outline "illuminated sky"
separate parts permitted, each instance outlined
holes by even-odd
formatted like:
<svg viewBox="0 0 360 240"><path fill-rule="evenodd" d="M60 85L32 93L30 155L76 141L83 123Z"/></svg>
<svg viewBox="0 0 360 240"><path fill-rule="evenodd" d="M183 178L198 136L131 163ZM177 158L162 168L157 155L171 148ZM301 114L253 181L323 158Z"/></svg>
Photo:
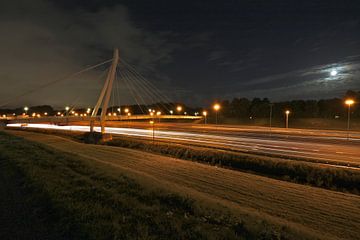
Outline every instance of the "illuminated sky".
<svg viewBox="0 0 360 240"><path fill-rule="evenodd" d="M17 0L0 2L0 105L15 96L54 79L60 78L85 67L111 58L113 47L120 47L120 56L131 63L174 101L182 101L195 105L204 105L216 99L239 97L267 97L273 100L281 100L305 98L312 99L341 96L348 89L360 90L360 1L295 1L287 0L269 1L251 0L237 1L233 0L221 1L161 1L69 0L57 1L35 0L31 1ZM61 105L74 101L84 105L93 105L101 88L100 73L95 71L84 76L12 101L9 106L29 104L46 104ZM122 89L125 102L132 102L126 89ZM333 77L331 71L337 71Z"/></svg>

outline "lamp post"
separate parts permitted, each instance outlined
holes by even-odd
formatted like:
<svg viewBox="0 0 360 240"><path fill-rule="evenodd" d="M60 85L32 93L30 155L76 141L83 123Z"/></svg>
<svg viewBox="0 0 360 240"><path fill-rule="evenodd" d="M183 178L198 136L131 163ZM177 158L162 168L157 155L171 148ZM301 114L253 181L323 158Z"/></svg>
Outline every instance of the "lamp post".
<svg viewBox="0 0 360 240"><path fill-rule="evenodd" d="M154 120L150 120L150 122L149 122L152 126L152 143L154 144L155 137L155 133L154 124L155 124Z"/></svg>
<svg viewBox="0 0 360 240"><path fill-rule="evenodd" d="M290 127L289 126L289 117L290 111L288 110L285 111L286 117L286 128Z"/></svg>
<svg viewBox="0 0 360 240"><path fill-rule="evenodd" d="M272 125L272 117L273 107L273 103L270 103L270 107L269 120L269 127L270 135L271 137Z"/></svg>
<svg viewBox="0 0 360 240"><path fill-rule="evenodd" d="M68 106L65 107L66 112L65 117L66 115L66 125L68 125L69 121L69 119L68 119L70 107Z"/></svg>
<svg viewBox="0 0 360 240"><path fill-rule="evenodd" d="M348 105L348 112L347 127L347 140L349 140L350 136L350 124L351 108L351 104L352 106L355 102L355 101L351 99L347 99L345 102L346 105Z"/></svg>
<svg viewBox="0 0 360 240"><path fill-rule="evenodd" d="M160 112L162 111L158 111L156 114L158 118L158 122L160 123L160 117L162 113Z"/></svg>
<svg viewBox="0 0 360 240"><path fill-rule="evenodd" d="M203 111L204 120L204 124L207 124L207 111Z"/></svg>
<svg viewBox="0 0 360 240"><path fill-rule="evenodd" d="M220 109L220 105L216 103L217 104L214 104L213 108L214 108L216 115L216 126L218 123L218 112Z"/></svg>
<svg viewBox="0 0 360 240"><path fill-rule="evenodd" d="M29 109L26 105L24 108L24 109L26 116Z"/></svg>

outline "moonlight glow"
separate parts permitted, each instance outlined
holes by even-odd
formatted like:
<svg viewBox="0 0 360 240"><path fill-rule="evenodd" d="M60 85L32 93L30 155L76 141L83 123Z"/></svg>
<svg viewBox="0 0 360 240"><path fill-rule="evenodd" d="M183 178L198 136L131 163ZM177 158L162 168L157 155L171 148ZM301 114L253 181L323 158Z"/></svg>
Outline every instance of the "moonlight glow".
<svg viewBox="0 0 360 240"><path fill-rule="evenodd" d="M331 76L335 76L339 73L335 70L332 70L330 73Z"/></svg>

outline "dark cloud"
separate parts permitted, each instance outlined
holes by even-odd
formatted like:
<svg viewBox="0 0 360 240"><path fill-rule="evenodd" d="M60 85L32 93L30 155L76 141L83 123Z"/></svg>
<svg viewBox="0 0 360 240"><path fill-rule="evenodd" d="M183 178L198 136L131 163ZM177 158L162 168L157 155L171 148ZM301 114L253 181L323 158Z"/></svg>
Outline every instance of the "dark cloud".
<svg viewBox="0 0 360 240"><path fill-rule="evenodd" d="M113 47L119 47L121 56L174 100L196 105L208 104L215 99L244 96L251 97L268 97L273 99L333 97L350 88L358 90L360 54L360 5L358 1L310 1L249 1L176 1L106 0L60 0L15 0L0 2L0 104L21 93L50 81L64 77L85 67L111 58ZM13 101L11 105L36 104L43 103L56 105L73 103L93 106L99 92L104 68L102 71L93 71ZM124 101L132 100L128 90L122 86L118 86ZM338 68L340 74L335 78L329 78L328 70Z"/></svg>
<svg viewBox="0 0 360 240"><path fill-rule="evenodd" d="M155 71L157 65L172 62L171 53L175 47L168 43L163 33L159 34L149 32L136 26L131 20L127 8L121 5L117 5L111 8L101 8L94 12L88 12L80 9L62 9L47 1L35 0L31 1L1 1L0 6L1 11L0 34L0 50L1 54L0 65L1 86L0 91L0 102L47 82L59 78L93 64L112 58L112 50L115 46L120 48L120 55L129 62L136 64L138 70L144 72ZM84 85L85 79L73 79L69 82L39 91L22 99L16 99L11 104L35 104L44 103L38 95L46 97L48 104L55 104L72 101L80 91L84 93L79 103L90 104L96 100L96 96L92 96L101 86L101 82L96 81L97 72L87 76L89 82Z"/></svg>

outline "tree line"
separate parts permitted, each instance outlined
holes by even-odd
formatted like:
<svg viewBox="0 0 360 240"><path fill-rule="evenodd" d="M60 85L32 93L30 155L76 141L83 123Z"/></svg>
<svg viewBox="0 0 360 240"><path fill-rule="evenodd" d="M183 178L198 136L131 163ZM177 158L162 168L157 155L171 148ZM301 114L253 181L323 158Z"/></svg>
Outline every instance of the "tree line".
<svg viewBox="0 0 360 240"><path fill-rule="evenodd" d="M348 90L343 98L336 98L316 100L297 100L277 102L272 102L267 98L259 99L261 98L255 98L251 100L246 98L234 98L231 100L225 100L221 102L222 110L221 108L221 113L224 117L241 118L266 118L270 116L270 111L272 111L272 115L275 119L277 117L279 118L284 116L284 112L288 109L291 113L292 117L299 118L342 118L347 117L348 107L345 103L345 100L350 98L354 100L355 104L351 106L351 116L353 117L360 118L360 91L356 91Z"/></svg>

